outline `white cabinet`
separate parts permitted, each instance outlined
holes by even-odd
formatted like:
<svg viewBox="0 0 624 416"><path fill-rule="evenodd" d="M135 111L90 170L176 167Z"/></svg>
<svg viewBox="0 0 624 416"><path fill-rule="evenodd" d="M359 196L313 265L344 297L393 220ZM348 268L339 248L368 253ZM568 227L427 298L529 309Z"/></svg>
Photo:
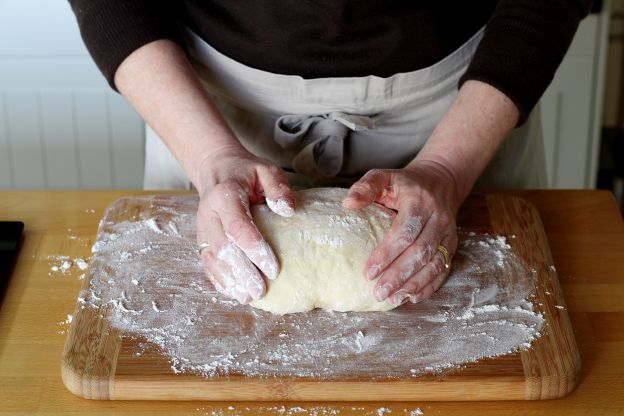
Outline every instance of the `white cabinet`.
<svg viewBox="0 0 624 416"><path fill-rule="evenodd" d="M582 21L569 50L552 83L541 100L541 104L548 182L550 188L595 188L602 115L606 53L608 29L608 1L600 14L592 14Z"/></svg>

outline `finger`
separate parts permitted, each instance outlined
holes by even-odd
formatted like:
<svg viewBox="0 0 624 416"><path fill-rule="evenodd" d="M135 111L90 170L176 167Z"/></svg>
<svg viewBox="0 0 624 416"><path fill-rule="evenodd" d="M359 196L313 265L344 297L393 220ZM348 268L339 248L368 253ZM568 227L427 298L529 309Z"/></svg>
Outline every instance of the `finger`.
<svg viewBox="0 0 624 416"><path fill-rule="evenodd" d="M263 165L257 169L257 173L259 181L263 189L268 207L275 213L284 217L290 217L294 215L295 203L295 197L290 187L286 173L281 169L274 165Z"/></svg>
<svg viewBox="0 0 624 416"><path fill-rule="evenodd" d="M388 232L378 247L372 251L364 269L364 273L367 279L372 280L388 267L402 253L411 245L415 242L425 225L422 217L417 210L416 206L409 202L404 202L398 212Z"/></svg>
<svg viewBox="0 0 624 416"><path fill-rule="evenodd" d="M439 253L434 255L431 261L413 276L405 282L402 287L388 298L389 302L395 305L399 305L408 300L413 303L416 303L427 298L437 290L448 276L449 272L445 265L443 256Z"/></svg>
<svg viewBox="0 0 624 416"><path fill-rule="evenodd" d="M454 223L451 217L446 214L434 215L429 218L427 223L413 244L408 247L403 253L386 268L376 285L375 292L376 298L381 301L401 288L404 284L421 270L426 265L431 261L436 254L441 255L437 249L440 239L440 235L451 234L442 238L445 246L449 250L456 250L457 238Z"/></svg>
<svg viewBox="0 0 624 416"><path fill-rule="evenodd" d="M402 249L403 246L409 242L412 236L416 235L413 241L418 246L425 248L433 248L422 253L423 257L423 264L429 262L434 254L442 235L442 240L452 235L456 239L456 230L454 218L450 214L444 213L440 213L430 216L424 226L419 220L420 217L414 214L416 208L408 207L406 211L412 211L407 220L403 219L404 224L403 227L408 229L403 231L403 235L397 234L397 237L391 236L392 226L388 234L380 246L371 253L367 267L370 263L370 272L366 276L370 278L374 278L373 273L378 269L385 272L389 268L393 268L392 264L385 263L389 259ZM388 239L389 241L387 247L385 244ZM456 243L451 249L455 250Z"/></svg>
<svg viewBox="0 0 624 416"><path fill-rule="evenodd" d="M365 207L376 201L386 188L390 186L391 174L389 171L381 170L370 170L359 180L351 186L343 203L343 206L348 209L360 209Z"/></svg>
<svg viewBox="0 0 624 416"><path fill-rule="evenodd" d="M375 286L374 294L377 301L383 301L398 290L412 277L426 265L430 260L433 254L433 248L428 245L424 246L416 244L412 244L384 271Z"/></svg>
<svg viewBox="0 0 624 416"><path fill-rule="evenodd" d="M211 204L222 223L224 232L230 241L236 244L255 265L270 279L275 279L279 271L278 261L271 248L253 223L249 207L248 195L242 188L234 184L225 184L219 189L215 189L212 194Z"/></svg>
<svg viewBox="0 0 624 416"><path fill-rule="evenodd" d="M265 291L264 281L255 267L242 251L225 236L220 220L215 213L202 213L198 218L198 230L197 235L198 241L210 243L210 248L201 252L201 258L208 277L218 291L228 297L233 298L244 304L252 300L261 298Z"/></svg>
<svg viewBox="0 0 624 416"><path fill-rule="evenodd" d="M446 260L443 254L437 249L438 245L443 245L449 252L449 262L450 262L457 247L457 235L455 231L448 236L443 238L442 242L435 245L436 248L429 251L434 254L427 260L429 262L420 270L416 271L397 292L390 296L390 301L395 304L403 303L407 299L412 303L417 303L431 296L441 286L448 276L451 268L447 267Z"/></svg>

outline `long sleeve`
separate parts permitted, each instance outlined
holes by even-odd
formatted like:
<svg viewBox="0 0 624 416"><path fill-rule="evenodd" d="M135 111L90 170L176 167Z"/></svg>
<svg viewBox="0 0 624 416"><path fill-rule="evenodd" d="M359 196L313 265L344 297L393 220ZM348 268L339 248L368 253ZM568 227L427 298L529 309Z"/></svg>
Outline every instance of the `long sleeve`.
<svg viewBox="0 0 624 416"><path fill-rule="evenodd" d="M95 62L113 88L115 71L128 55L145 44L158 39L171 39L184 46L178 31L178 22L192 27L218 50L243 64L271 72L314 78L375 75L385 77L430 66L452 52L487 22L484 37L460 83L470 79L483 81L497 88L513 100L520 110L522 124L550 83L568 48L580 21L590 10L592 0L492 0L473 2L448 1L398 2L389 9L386 1L320 0L309 3L292 0L278 3L265 0L250 2L230 0L69 0L78 21L83 39ZM324 15L318 16L319 5L325 2ZM323 25L315 19L323 17Z"/></svg>
<svg viewBox="0 0 624 416"><path fill-rule="evenodd" d="M135 50L146 44L159 39L170 39L182 45L176 24L168 5L162 0L68 0L77 19L83 39L89 52L99 68L111 86L115 89L114 76L116 71L126 57Z"/></svg>
<svg viewBox="0 0 624 416"><path fill-rule="evenodd" d="M592 0L500 0L486 27L484 36L470 65L460 81L460 87L466 80L478 80L488 83L506 94L520 109L520 123L524 122L550 83L570 44L581 19L587 15L591 7Z"/></svg>

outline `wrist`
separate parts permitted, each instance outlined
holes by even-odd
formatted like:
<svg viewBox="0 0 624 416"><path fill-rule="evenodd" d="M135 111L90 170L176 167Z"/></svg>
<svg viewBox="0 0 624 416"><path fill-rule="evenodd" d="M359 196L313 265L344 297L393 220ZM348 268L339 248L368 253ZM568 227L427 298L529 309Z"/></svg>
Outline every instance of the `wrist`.
<svg viewBox="0 0 624 416"><path fill-rule="evenodd" d="M222 166L227 165L229 160L247 158L250 154L238 141L234 140L233 142L223 144L219 146L212 146L205 152L201 156L197 158L193 168L191 168L191 174L189 175L194 186L200 195L206 193L215 185L219 182L219 176L218 172Z"/></svg>
<svg viewBox="0 0 624 416"><path fill-rule="evenodd" d="M452 212L457 213L469 191L465 191L459 176L455 168L446 161L440 158L427 158L417 157L407 165L404 169L411 173L417 177L424 172L434 175L436 179L435 187L437 192L444 194Z"/></svg>
<svg viewBox="0 0 624 416"><path fill-rule="evenodd" d="M456 98L434 130L429 139L413 161L430 161L440 166L454 178L457 194L462 201L469 193L481 174L500 147L508 133L513 129L517 122L519 112L514 103L500 91L485 83L477 81L467 81L461 88Z"/></svg>

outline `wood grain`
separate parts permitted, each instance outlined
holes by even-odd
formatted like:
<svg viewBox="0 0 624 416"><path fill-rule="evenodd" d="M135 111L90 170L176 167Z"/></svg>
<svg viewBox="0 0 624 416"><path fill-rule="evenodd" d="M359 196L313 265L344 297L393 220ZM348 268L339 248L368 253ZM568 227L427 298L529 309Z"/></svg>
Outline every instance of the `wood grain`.
<svg viewBox="0 0 624 416"><path fill-rule="evenodd" d="M107 310L84 309L77 305L75 319L70 328L62 364L63 381L74 394L90 399L143 400L304 400L326 401L347 400L475 400L546 399L562 397L574 389L578 381L580 361L567 312L556 307L564 304L563 295L559 286L545 235L537 211L527 202L515 197L499 195L468 198L459 216L459 223L464 229L514 236L514 251L535 269L536 289L533 302L546 321L542 337L528 350L466 365L463 369L434 376L409 377L394 379L354 376L325 380L289 377L250 377L238 375L206 377L190 374L173 374L170 363L159 350L141 351L144 341L128 334L121 334L107 325ZM166 198L157 198L143 205L134 199L125 199L117 202L107 213L105 222L138 219L142 211L148 211L157 205L169 203ZM90 284L90 275L86 276L84 289Z"/></svg>
<svg viewBox="0 0 624 416"><path fill-rule="evenodd" d="M568 416L572 414L623 414L624 407L624 335L619 324L624 316L624 258L624 225L612 194L605 191L567 190L563 191L514 191L506 194L524 197L537 208L544 226L567 305L583 363L580 384L575 391L561 400L452 402L415 400L408 402L391 402L384 400L373 402L279 402L109 401L84 400L72 394L62 384L59 367L66 336L58 323L71 313L82 281L77 278L82 272L74 269L66 276L50 275L50 256L63 255L88 258L100 218L108 204L121 197L147 194L143 191L49 192L0 192L0 220L24 220L26 227L24 243L0 309L0 415L28 414L35 415L125 415L138 416L159 414L174 415L252 415L299 414L374 415L383 407L396 415L408 415L418 407L426 415L441 414L453 416L496 415Z"/></svg>
<svg viewBox="0 0 624 416"><path fill-rule="evenodd" d="M548 245L540 218L534 207L524 200L516 197L508 197L504 198L499 195L486 195L493 230L495 234L509 235L518 232L514 248L522 252L522 256L536 271L538 277L533 301L535 309L544 315L546 323L543 336L534 342L531 349L520 352L526 381L526 399L547 399L565 396L575 388L579 381L581 362L569 317L565 309L565 302Z"/></svg>

